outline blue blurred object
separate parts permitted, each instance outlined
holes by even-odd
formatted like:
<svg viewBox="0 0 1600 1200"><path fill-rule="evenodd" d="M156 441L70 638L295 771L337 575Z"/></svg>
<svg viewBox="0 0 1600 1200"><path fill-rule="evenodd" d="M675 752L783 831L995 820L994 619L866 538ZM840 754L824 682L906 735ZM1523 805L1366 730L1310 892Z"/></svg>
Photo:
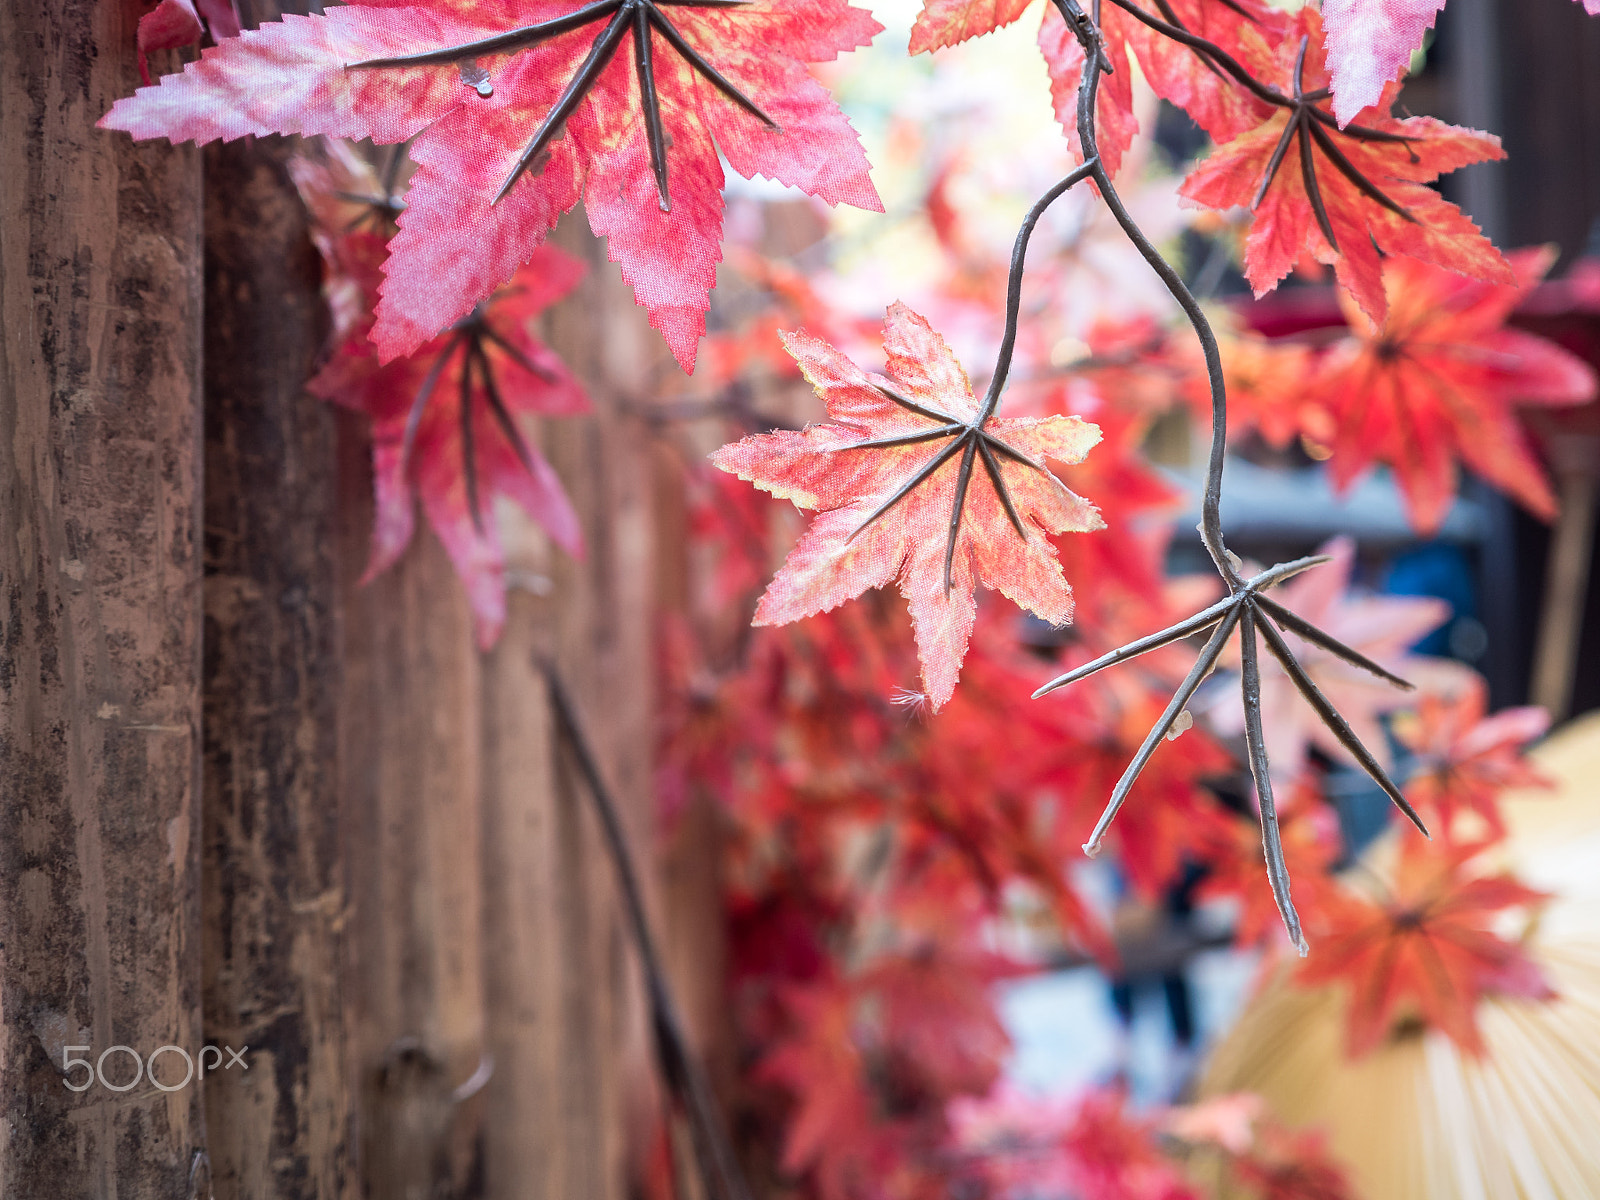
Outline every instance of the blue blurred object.
<svg viewBox="0 0 1600 1200"><path fill-rule="evenodd" d="M1473 568L1463 547L1442 541L1430 541L1396 554L1385 573L1381 590L1392 595L1437 597L1451 606L1452 618L1415 644L1413 649L1419 653L1443 656L1459 656L1459 624L1465 621L1478 622L1478 606Z"/></svg>

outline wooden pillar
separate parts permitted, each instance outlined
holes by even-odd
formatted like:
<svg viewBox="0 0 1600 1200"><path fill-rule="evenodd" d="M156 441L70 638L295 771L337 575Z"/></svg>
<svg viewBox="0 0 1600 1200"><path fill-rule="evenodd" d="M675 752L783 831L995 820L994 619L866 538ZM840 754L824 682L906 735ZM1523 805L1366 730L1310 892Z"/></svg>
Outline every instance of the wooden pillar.
<svg viewBox="0 0 1600 1200"><path fill-rule="evenodd" d="M208 1041L248 1049L249 1070L227 1069L208 1078L205 1100L217 1200L338 1200L356 1195L340 955L347 906L338 825L337 716L339 703L338 580L335 556L336 436L333 410L302 391L326 333L319 257L309 238L305 211L284 167L290 148L279 138L212 145L205 149L205 706L203 840L205 1028Z"/></svg>
<svg viewBox="0 0 1600 1200"><path fill-rule="evenodd" d="M171 1050L159 1057L155 1075L120 1093L89 1079L81 1065L63 1077L63 1054L103 1063L107 1082L119 1086L134 1076L133 1058L171 1045L194 1055L200 1047L200 502L200 174L198 153L95 130L96 119L138 84L133 36L139 5L100 0L0 5L0 473L0 1109L0 1195L34 1200L115 1196L119 1200L169 1200L207 1194L202 1089Z"/></svg>

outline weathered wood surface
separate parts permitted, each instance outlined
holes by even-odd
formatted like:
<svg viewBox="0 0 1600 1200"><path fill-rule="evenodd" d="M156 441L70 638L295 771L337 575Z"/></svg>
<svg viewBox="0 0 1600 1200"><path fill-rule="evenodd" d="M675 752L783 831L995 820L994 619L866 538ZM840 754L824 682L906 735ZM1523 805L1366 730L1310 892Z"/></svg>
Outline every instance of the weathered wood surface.
<svg viewBox="0 0 1600 1200"><path fill-rule="evenodd" d="M507 630L484 666L486 998L496 1070L488 1088L488 1196L542 1200L619 1200L628 1193L627 1165L658 1113L637 960L617 904L615 879L584 784L559 744L535 657L553 659L580 704L641 861L649 862L652 681L653 545L650 460L643 429L617 414L618 398L639 396L665 353L616 271L574 214L556 233L563 247L586 258L591 270L577 291L547 317L547 339L579 375L597 404L594 416L547 422L543 446L581 516L588 553L575 562L522 520L509 540L513 591Z"/></svg>
<svg viewBox="0 0 1600 1200"><path fill-rule="evenodd" d="M195 1054L200 1044L200 553L197 539L200 455L200 171L195 151L140 145L94 129L95 119L137 84L133 35L138 6L95 0L0 5L0 471L0 1109L0 1195L38 1200L86 1197L167 1200L205 1193L201 1087L161 1091L146 1078L122 1094L95 1083L80 1093L63 1085L63 1047L95 1060L117 1044L143 1055L170 1044ZM133 1076L132 1059L118 1051L105 1060L107 1078L119 1084ZM169 1052L159 1059L159 1079L170 1086L182 1080L181 1058Z"/></svg>
<svg viewBox="0 0 1600 1200"><path fill-rule="evenodd" d="M336 1200L357 1195L341 959L346 902L338 819L337 724L339 697L338 577L333 534L337 494L335 413L302 389L326 336L319 255L310 241L305 210L285 170L287 142L267 138L205 148L205 567L203 884L204 1016L208 1041L248 1049L249 1068L216 1072L206 1080L208 1140L216 1192L223 1200Z"/></svg>
<svg viewBox="0 0 1600 1200"><path fill-rule="evenodd" d="M371 516L369 448L361 421L341 416L339 538L344 624L344 680L339 700L342 839L350 889L347 933L353 1082L359 1093L364 1180L371 1200L430 1200L471 1195L481 1155L474 1117L481 1114L481 1099L463 1114L451 1094L476 1072L484 1052L481 951L479 664L466 597L437 539L423 528L402 561L367 585L358 583L367 555Z"/></svg>

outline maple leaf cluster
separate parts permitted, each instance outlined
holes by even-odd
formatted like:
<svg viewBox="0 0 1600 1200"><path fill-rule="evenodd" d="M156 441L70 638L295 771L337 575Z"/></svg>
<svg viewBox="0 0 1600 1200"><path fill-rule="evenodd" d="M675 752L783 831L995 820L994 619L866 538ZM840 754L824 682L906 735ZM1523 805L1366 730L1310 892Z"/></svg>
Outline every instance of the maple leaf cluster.
<svg viewBox="0 0 1600 1200"><path fill-rule="evenodd" d="M1267 338L1242 330L1224 338L1221 351L1228 384L1232 436L1255 433L1279 449L1301 438L1325 457L1334 488L1344 491L1377 462L1392 471L1412 526L1423 536L1438 532L1458 491L1458 463L1548 521L1557 513L1554 494L1521 413L1532 407L1571 407L1596 397L1595 368L1561 346L1508 324L1555 261L1552 246L1517 250L1507 257L1515 279L1503 284L1476 281L1408 258L1390 258L1381 269L1388 314L1375 324L1346 293L1339 293L1345 328L1319 327L1306 334ZM1204 380L1191 357L1188 377L1179 384L1196 407L1204 401Z"/></svg>
<svg viewBox="0 0 1600 1200"><path fill-rule="evenodd" d="M1144 457L1152 425L1188 401L1193 364L1150 317L1101 322L1064 357L1061 330L1043 318L1019 345L1013 421L1083 414L1102 435L1086 458L1051 464L1063 487L1096 499L1105 530L1040 532L1071 579L1094 579L1064 631L975 595L960 688L933 696L915 590L906 613L847 565L821 578L860 599L777 624L760 620L765 605L806 592L761 587L776 560L828 538L823 554L851 555L862 519L887 497L851 446L918 453L900 479L928 460L974 395L946 345L909 309L890 312L884 374L865 371L875 332L823 301L831 282L740 251L740 270L772 298L714 336L717 360L740 365L708 382L731 402L700 409L725 429L760 428L775 401L792 429L741 441L712 460L764 478L774 499L692 464L690 527L705 551L701 617L668 626L657 787L668 819L700 793L716 798L735 830L729 884L731 981L757 1126L783 1148L772 1170L824 1198L944 1194L953 1170L990 1194L1033 1194L1072 1178L1084 1195L1195 1195L1143 1133L1120 1140L1099 1129L1100 1167L1058 1139L1048 1155L971 1142L969 1115L1007 1093L997 1079L1007 1051L990 984L1040 965L1026 955L997 955L996 931L1021 925L1114 972L1117 952L1106 912L1070 865L1101 804L1188 661L1172 646L1039 705L1023 699L1042 682L1215 595L1215 583L1165 576L1175 494ZM1264 705L1284 794L1276 817L1308 932L1338 947L1328 973L1305 981L1379 990L1387 1007L1361 1018L1382 1037L1422 1023L1462 1034L1461 1018L1486 991L1539 993L1527 953L1498 930L1465 865L1438 873L1420 919L1377 919L1348 881L1338 816L1323 787L1329 766L1350 756L1308 710L1279 698ZM1412 698L1288 631L1306 670L1385 756L1446 847L1482 848L1502 790L1534 778L1520 751L1544 729L1537 711L1484 719L1482 682L1463 667L1411 655L1405 648L1449 615L1438 601L1357 592L1354 547L1346 539L1321 548L1332 561L1275 592L1285 607L1422 687ZM1241 799L1230 709L1220 702L1153 756L1105 845L1133 896L1154 904L1190 874L1197 899L1229 913L1235 943L1276 954L1288 949L1263 873L1260 821ZM1233 1176L1266 1195L1348 1195L1348 1186L1316 1138L1263 1123L1228 1163ZM1421 1003L1414 969L1390 979L1391 943L1417 925L1469 944L1479 966L1458 968L1455 1006ZM993 264L949 231L934 234L947 258L917 307L958 315ZM940 600L950 501L946 493L925 529L896 534L910 564L922 560ZM819 339L791 339L792 358L761 351L766 333L827 317L830 338L853 347L854 363ZM1259 340L1267 379L1279 354L1296 357L1299 391L1322 347ZM1029 264L1044 282L1076 251L1069 237ZM793 499L840 514L837 527L793 520ZM890 979L915 979L926 1006L889 1000ZM869 485L829 507L823 493L865 476ZM995 490L989 517L1022 550ZM1289 685L1269 667L1263 692ZM829 421L793 429L821 407ZM1416 856L1441 853L1417 838Z"/></svg>

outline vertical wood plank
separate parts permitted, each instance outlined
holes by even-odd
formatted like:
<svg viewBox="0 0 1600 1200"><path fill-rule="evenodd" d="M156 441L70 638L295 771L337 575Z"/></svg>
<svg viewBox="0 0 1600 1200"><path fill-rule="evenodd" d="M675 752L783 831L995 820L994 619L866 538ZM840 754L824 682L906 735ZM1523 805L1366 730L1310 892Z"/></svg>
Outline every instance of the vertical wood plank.
<svg viewBox="0 0 1600 1200"><path fill-rule="evenodd" d="M288 144L275 139L213 145L205 149L205 703L203 849L205 1024L209 1041L249 1049L249 1070L229 1069L207 1079L207 1125L217 1200L333 1200L354 1195L351 1098L347 1078L340 954L345 905L337 804L338 602L334 536L336 441L332 409L302 391L326 334L319 256L309 239L306 214L286 171Z"/></svg>
<svg viewBox="0 0 1600 1200"><path fill-rule="evenodd" d="M435 536L419 524L416 540L400 562L366 586L359 584L371 527L370 445L362 421L341 413L339 537L345 654L339 718L342 833L350 887L349 980L353 1080L359 1091L363 1182L370 1200L453 1200L478 1194L482 1100L460 1107L451 1094L477 1071L485 1047L482 999L479 666L465 594Z"/></svg>
<svg viewBox="0 0 1600 1200"><path fill-rule="evenodd" d="M641 862L650 862L651 624L654 585L649 458L643 431L616 415L618 396L637 397L666 353L579 214L567 218L555 239L590 262L589 277L548 319L549 341L583 380L597 406L594 416L549 422L543 444L582 518L588 553L580 563L554 550L526 523L510 540L512 576L542 580L541 594L513 594L506 634L484 663L486 993L496 1065L488 1111L488 1180L492 1199L619 1200L628 1193L628 1156L658 1112L635 952L619 916L613 872L586 791L558 745L535 656L553 658L582 706Z"/></svg>
<svg viewBox="0 0 1600 1200"><path fill-rule="evenodd" d="M198 155L162 144L142 146L92 127L113 101L135 87L134 4L67 0L0 6L0 367L0 1017L0 1195L42 1200L72 1197L167 1200L204 1188L202 1090L196 1083L164 1093L147 1077L122 1094L95 1083L79 1094L63 1086L64 1046L94 1060L117 1044L145 1056L167 1044L195 1053L200 1043L199 845L201 587L199 546L200 206ZM133 1076L133 1059L116 1051L104 1063L113 1084ZM170 1052L159 1059L159 1079L177 1085L182 1061Z"/></svg>

